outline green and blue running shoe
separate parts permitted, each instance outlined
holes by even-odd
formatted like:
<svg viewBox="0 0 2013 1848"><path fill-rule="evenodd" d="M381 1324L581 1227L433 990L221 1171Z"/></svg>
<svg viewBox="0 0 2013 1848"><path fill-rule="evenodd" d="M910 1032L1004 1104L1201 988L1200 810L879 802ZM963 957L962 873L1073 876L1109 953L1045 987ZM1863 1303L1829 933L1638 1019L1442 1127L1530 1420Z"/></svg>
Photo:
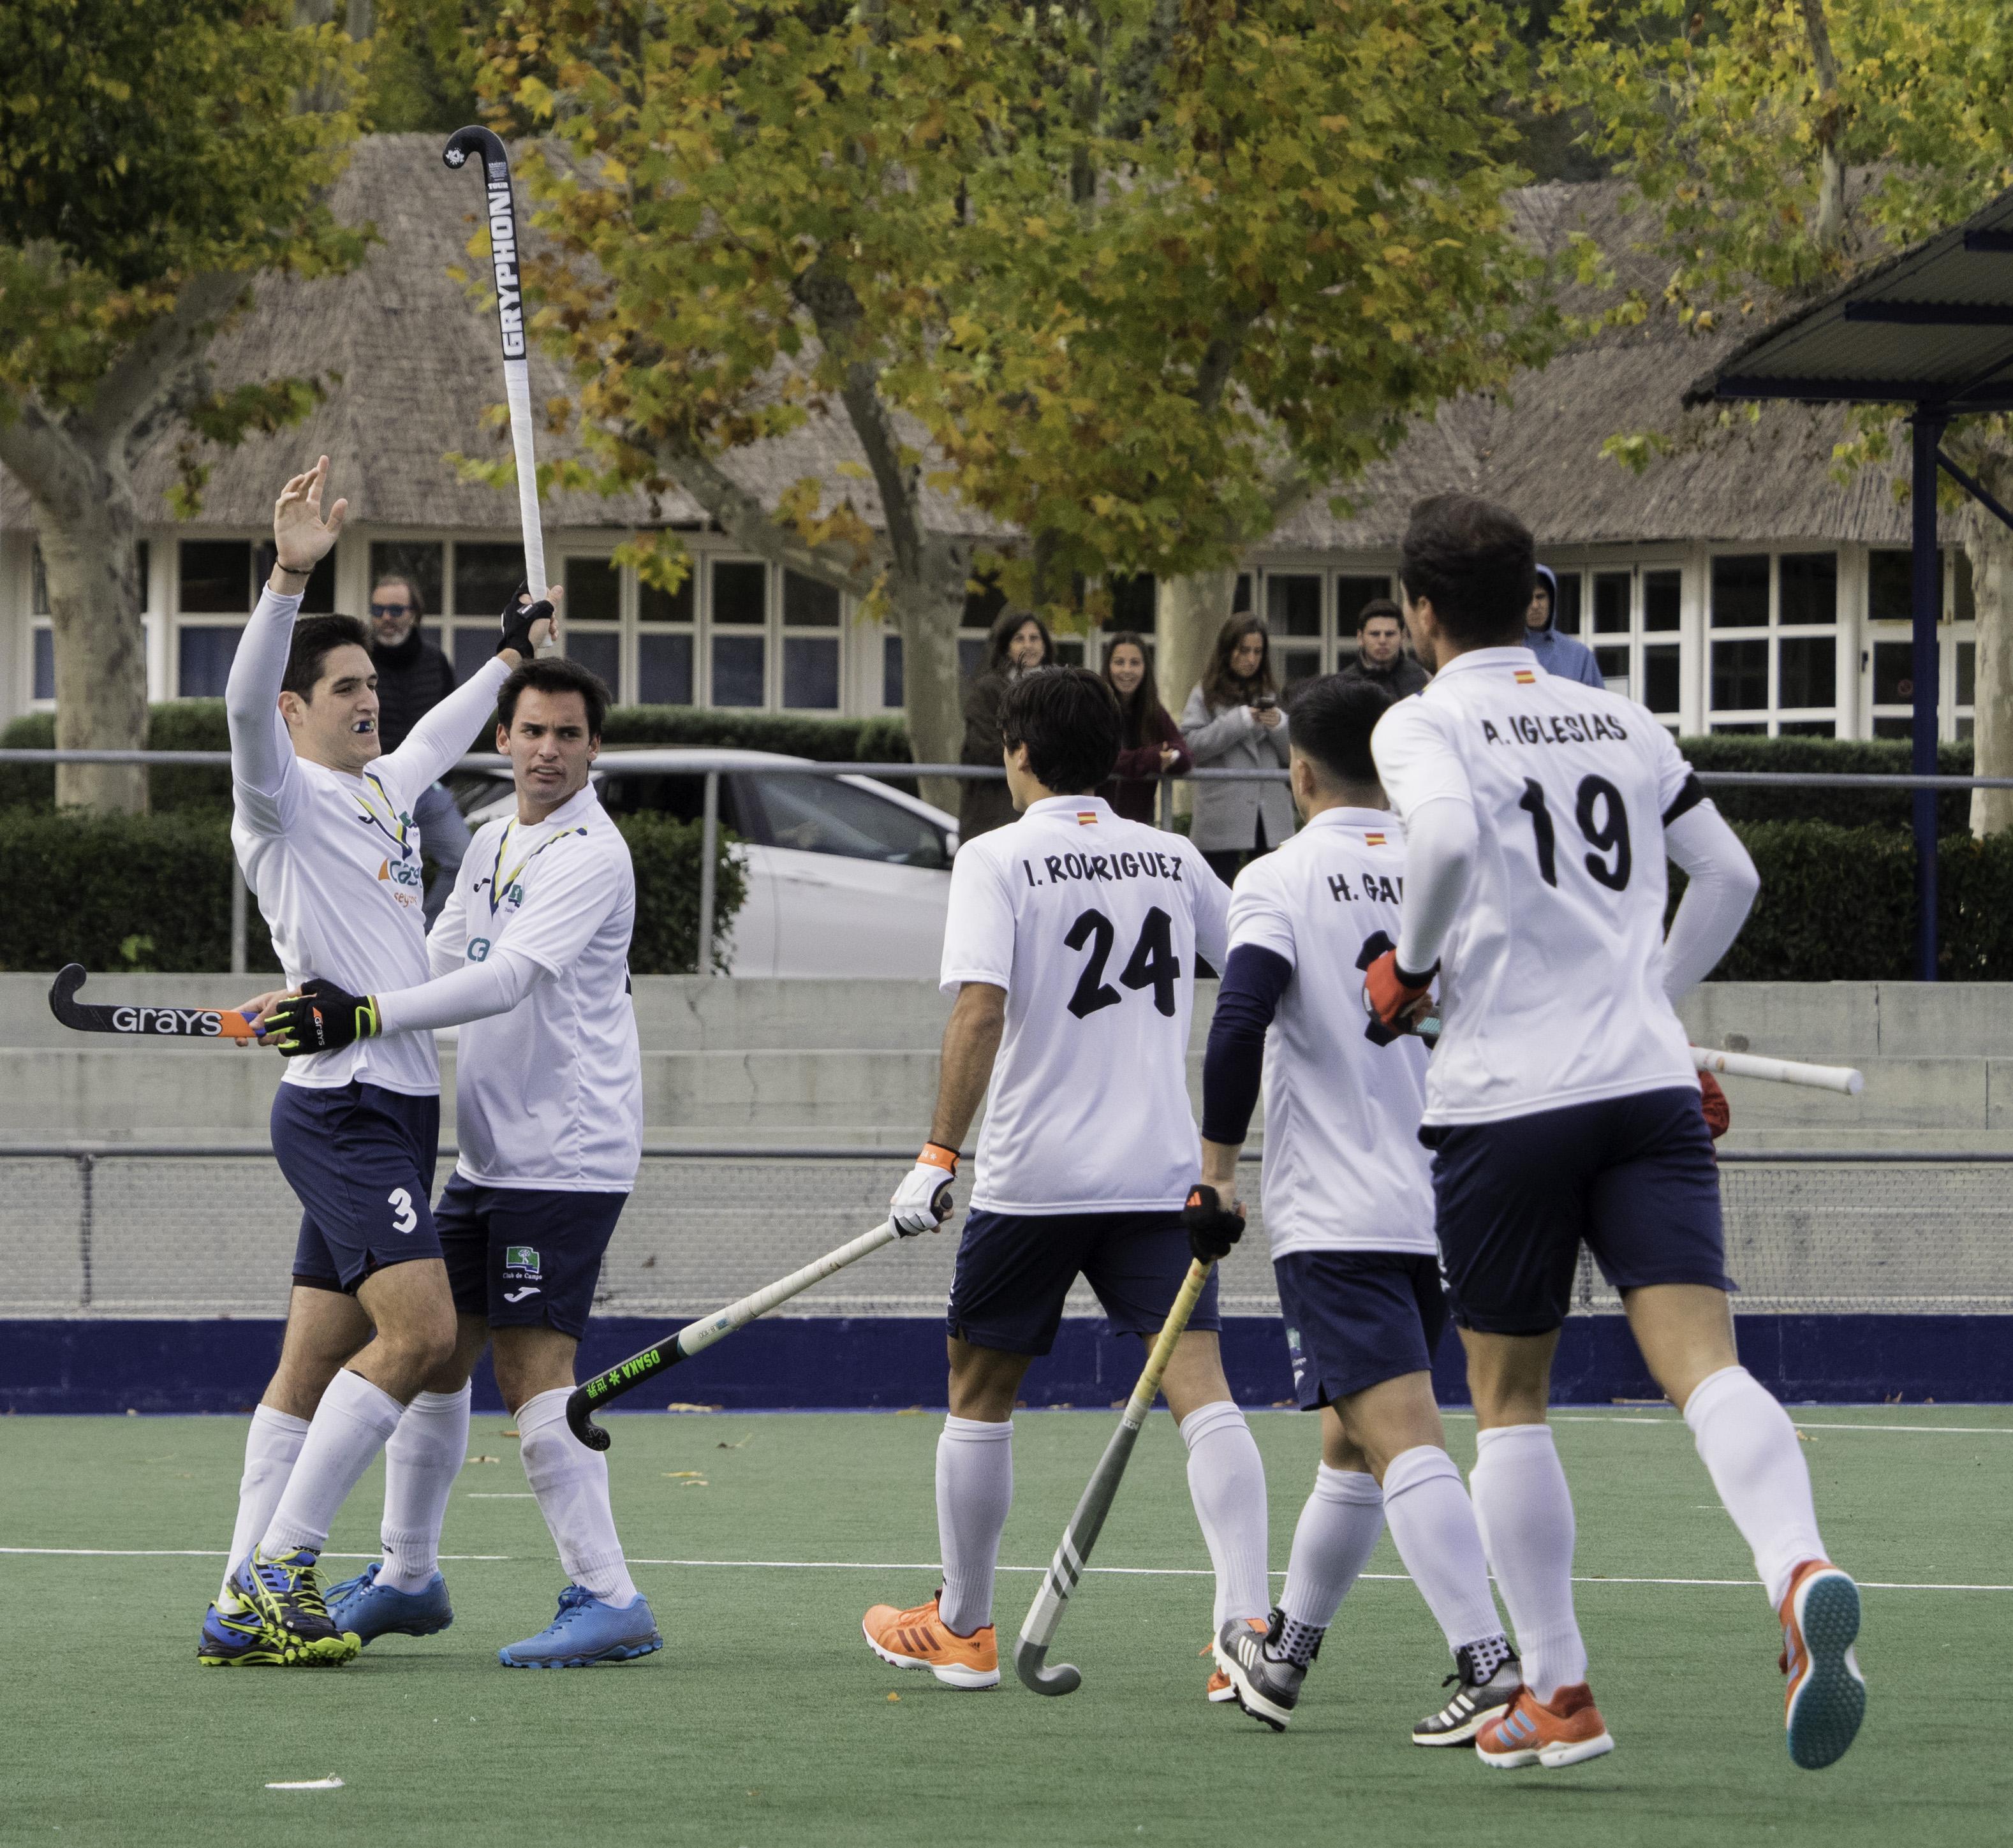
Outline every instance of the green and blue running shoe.
<svg viewBox="0 0 2013 1848"><path fill-rule="evenodd" d="M341 1632L332 1623L320 1592L316 1571L317 1553L306 1549L287 1549L270 1557L257 1549L233 1576L228 1589L260 1619L281 1650L280 1660L283 1665L335 1666L352 1660L362 1649L356 1635Z"/></svg>
<svg viewBox="0 0 2013 1848"><path fill-rule="evenodd" d="M1779 1665L1787 1677L1786 1717L1789 1753L1798 1767L1814 1770L1825 1768L1843 1756L1857 1735L1865 1716L1867 1690L1854 1647L1861 1621L1859 1588L1848 1575L1824 1560L1799 1564L1780 1610L1784 1647Z"/></svg>
<svg viewBox="0 0 2013 1848"><path fill-rule="evenodd" d="M197 1653L198 1662L206 1666L248 1665L252 1666L284 1665L287 1660L285 1638L270 1629L256 1610L246 1606L227 1610L213 1603L206 1613Z"/></svg>
<svg viewBox="0 0 2013 1848"><path fill-rule="evenodd" d="M599 1599L584 1585L570 1585L561 1592L555 1621L541 1634L499 1650L499 1660L505 1667L530 1668L582 1667L603 1662L631 1660L660 1650L663 1645L646 1600L639 1594L628 1607L618 1608Z"/></svg>
<svg viewBox="0 0 2013 1848"><path fill-rule="evenodd" d="M332 1625L339 1632L355 1634L365 1646L380 1636L394 1633L420 1638L444 1631L452 1625L453 1617L444 1576L437 1570L421 1591L412 1592L377 1583L382 1561L373 1561L363 1573L332 1586L325 1596Z"/></svg>

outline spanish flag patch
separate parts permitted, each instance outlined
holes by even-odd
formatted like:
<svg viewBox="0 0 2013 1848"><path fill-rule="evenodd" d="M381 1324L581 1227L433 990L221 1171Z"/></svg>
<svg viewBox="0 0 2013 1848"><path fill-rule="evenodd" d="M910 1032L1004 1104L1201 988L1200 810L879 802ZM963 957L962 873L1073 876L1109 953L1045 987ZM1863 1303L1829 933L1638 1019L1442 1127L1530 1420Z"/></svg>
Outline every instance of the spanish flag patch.
<svg viewBox="0 0 2013 1848"><path fill-rule="evenodd" d="M1534 672L1529 669L1519 669L1513 671L1515 684L1524 685L1534 685L1536 677Z"/></svg>
<svg viewBox="0 0 2013 1848"><path fill-rule="evenodd" d="M1096 811L1078 811L1076 818L1080 825L1096 825L1099 819Z"/></svg>
<svg viewBox="0 0 2013 1848"><path fill-rule="evenodd" d="M1369 846L1382 846L1386 844L1386 837L1383 832L1366 832L1364 838L1366 845Z"/></svg>

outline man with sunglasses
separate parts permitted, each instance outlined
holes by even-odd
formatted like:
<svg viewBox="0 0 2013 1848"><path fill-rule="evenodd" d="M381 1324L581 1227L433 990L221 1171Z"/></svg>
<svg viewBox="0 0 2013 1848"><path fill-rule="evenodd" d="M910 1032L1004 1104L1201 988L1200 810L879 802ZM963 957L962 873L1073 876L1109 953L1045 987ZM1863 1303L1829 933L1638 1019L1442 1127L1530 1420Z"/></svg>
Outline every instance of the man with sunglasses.
<svg viewBox="0 0 2013 1848"><path fill-rule="evenodd" d="M425 613L418 588L406 577L388 574L379 578L370 595L371 658L377 677L379 730L385 752L396 750L419 720L455 690L458 681L449 656L421 634L418 624ZM412 811L435 871L426 889L423 916L431 928L451 891L470 841L470 834L445 784L435 782L421 792Z"/></svg>

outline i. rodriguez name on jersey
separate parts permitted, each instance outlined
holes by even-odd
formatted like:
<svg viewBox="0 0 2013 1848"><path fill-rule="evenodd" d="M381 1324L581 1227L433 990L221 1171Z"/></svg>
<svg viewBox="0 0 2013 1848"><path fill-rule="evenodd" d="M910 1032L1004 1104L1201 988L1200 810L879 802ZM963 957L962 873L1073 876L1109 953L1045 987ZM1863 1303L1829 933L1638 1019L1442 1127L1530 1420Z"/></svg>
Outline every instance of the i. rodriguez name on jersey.
<svg viewBox="0 0 2013 1848"><path fill-rule="evenodd" d="M1057 797L1034 802L1019 820L964 844L954 862L940 980L946 992L977 981L1006 990L1006 1020L979 1142L971 1205L995 1212L1030 1214L1179 1209L1197 1169L1200 1147L1186 1087L1187 1053L1197 956L1221 970L1226 953L1228 891L1187 840L1128 821L1096 797Z"/></svg>
<svg viewBox="0 0 2013 1848"><path fill-rule="evenodd" d="M1443 1031L1428 1074L1428 1124L1486 1121L1694 1081L1685 1032L1666 996L1662 978L1667 882L1663 827L1703 797L1674 740L1643 707L1621 696L1543 673L1521 646L1471 650L1448 663L1421 695L1393 707L1377 725L1372 749L1386 792L1410 829L1431 803L1457 801L1472 810L1479 838L1465 894L1442 949L1439 986Z"/></svg>

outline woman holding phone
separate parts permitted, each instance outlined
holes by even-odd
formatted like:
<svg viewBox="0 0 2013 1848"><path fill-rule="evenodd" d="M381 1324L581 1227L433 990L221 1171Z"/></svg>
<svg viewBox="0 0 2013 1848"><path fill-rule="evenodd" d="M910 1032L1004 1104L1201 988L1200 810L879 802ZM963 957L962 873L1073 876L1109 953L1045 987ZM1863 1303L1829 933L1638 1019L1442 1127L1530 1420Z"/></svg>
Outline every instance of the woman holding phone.
<svg viewBox="0 0 2013 1848"><path fill-rule="evenodd" d="M1289 763L1289 729L1270 665L1268 632L1262 620L1252 613L1229 617L1219 632L1209 665L1185 706L1179 726L1197 768L1284 769ZM1285 838L1292 828L1291 799L1285 781L1204 782L1196 786L1191 837L1219 877L1228 884L1246 862Z"/></svg>

